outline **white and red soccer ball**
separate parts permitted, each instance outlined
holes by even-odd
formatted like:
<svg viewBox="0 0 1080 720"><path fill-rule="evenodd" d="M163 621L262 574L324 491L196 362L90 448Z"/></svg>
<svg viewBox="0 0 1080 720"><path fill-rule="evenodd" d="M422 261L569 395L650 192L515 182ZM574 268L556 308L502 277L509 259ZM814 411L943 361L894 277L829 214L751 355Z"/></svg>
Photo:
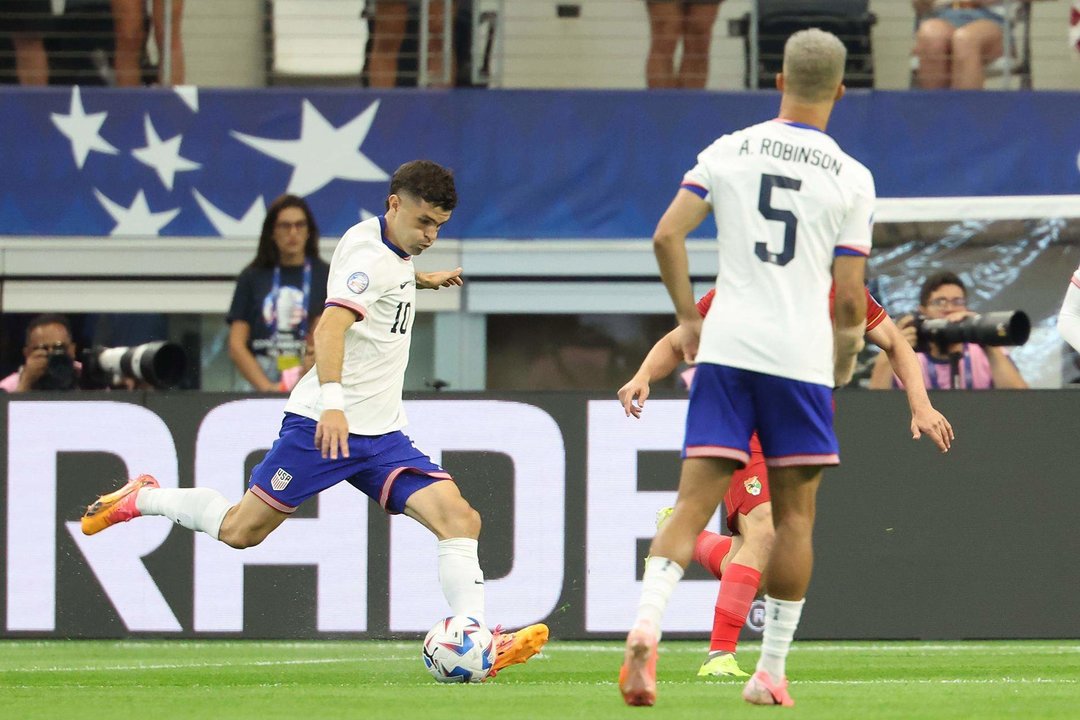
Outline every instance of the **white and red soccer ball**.
<svg viewBox="0 0 1080 720"><path fill-rule="evenodd" d="M428 670L437 681L447 683L480 683L489 673L496 659L496 646L492 633L475 619L462 615L443 618L427 634L424 640L422 651L424 663Z"/></svg>

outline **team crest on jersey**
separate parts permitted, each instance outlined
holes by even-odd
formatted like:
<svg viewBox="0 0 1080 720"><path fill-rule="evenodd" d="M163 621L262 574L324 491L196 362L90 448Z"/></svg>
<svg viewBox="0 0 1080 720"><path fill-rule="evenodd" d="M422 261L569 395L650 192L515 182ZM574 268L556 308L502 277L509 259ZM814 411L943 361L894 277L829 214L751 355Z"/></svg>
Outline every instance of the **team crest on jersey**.
<svg viewBox="0 0 1080 720"><path fill-rule="evenodd" d="M760 495L762 491L762 484L756 475L744 480L744 486L746 491L749 495L756 496Z"/></svg>
<svg viewBox="0 0 1080 720"><path fill-rule="evenodd" d="M370 281L366 273L362 272L356 272L350 275L346 283L349 290L356 294L361 294L368 288Z"/></svg>
<svg viewBox="0 0 1080 720"><path fill-rule="evenodd" d="M280 491L286 488L293 478L294 477L282 468L279 468L274 475L271 482L272 488L276 491Z"/></svg>

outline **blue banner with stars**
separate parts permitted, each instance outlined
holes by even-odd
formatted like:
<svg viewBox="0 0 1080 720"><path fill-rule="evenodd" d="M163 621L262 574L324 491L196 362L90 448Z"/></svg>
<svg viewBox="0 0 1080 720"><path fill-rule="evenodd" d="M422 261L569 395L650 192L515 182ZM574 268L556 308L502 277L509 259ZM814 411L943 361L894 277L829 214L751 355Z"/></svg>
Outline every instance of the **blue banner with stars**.
<svg viewBox="0 0 1080 720"><path fill-rule="evenodd" d="M11 87L0 90L0 235L159 236L257 237L267 204L285 191L307 197L326 236L338 235L360 219L383 212L389 177L399 164L415 158L429 158L455 169L461 203L443 235L454 238L560 239L648 237L699 152L719 135L776 116L778 100L776 93L485 91L396 91L284 89L243 90L54 88L30 89ZM840 145L874 171L880 198L945 198L955 196L1063 196L1080 193L1080 95L1073 93L873 93L851 93L838 104L829 130Z"/></svg>

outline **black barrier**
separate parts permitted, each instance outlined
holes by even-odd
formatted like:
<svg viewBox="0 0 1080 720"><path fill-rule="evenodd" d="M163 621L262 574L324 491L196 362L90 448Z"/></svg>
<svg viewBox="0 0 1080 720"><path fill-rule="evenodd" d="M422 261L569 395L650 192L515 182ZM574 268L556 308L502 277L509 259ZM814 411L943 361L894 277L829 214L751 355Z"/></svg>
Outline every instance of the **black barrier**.
<svg viewBox="0 0 1080 720"><path fill-rule="evenodd" d="M376 506L345 485L310 502L259 547L237 552L160 519L142 519L87 538L77 530L81 506L131 473L153 471L165 486L211 486L238 500L247 474L276 435L284 400L211 394L84 394L1 400L0 458L6 510L0 515L4 587L0 602L5 637L415 637L446 611L434 576L434 540L404 517L388 520ZM1064 391L937 393L933 400L957 428L957 443L947 456L909 438L907 406L901 393L839 393L837 421L844 465L826 475L819 502L815 575L800 631L802 638L1044 638L1080 636L1080 617L1072 611L1080 546L1075 530L1080 444L1075 441L1080 394ZM651 398L645 419L628 420L613 398L581 394L441 395L409 399L410 436L449 470L484 518L480 555L487 577L489 624L546 621L557 638L618 637L634 614L642 555L656 509L670 502L676 483L684 399ZM710 625L717 582L693 571L677 591L665 621L670 636L701 636Z"/></svg>

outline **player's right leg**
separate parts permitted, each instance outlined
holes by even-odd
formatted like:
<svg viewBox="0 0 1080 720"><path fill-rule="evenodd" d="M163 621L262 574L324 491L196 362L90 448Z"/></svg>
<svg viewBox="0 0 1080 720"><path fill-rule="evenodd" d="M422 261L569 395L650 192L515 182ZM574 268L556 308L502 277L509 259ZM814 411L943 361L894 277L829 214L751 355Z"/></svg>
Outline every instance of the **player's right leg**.
<svg viewBox="0 0 1080 720"><path fill-rule="evenodd" d="M219 531L226 516L232 507L228 500L215 490L204 488L177 489L173 488L160 488L156 479L148 475L140 475L112 493L101 496L88 506L81 520L82 532L87 535L93 535L111 526L142 516L164 516L189 529L206 533L215 539L219 539Z"/></svg>
<svg viewBox="0 0 1080 720"><path fill-rule="evenodd" d="M88 507L81 520L83 534L95 534L113 525L142 516L164 516L189 529L202 532L235 548L244 548L257 545L289 516L285 513L270 507L252 492L247 492L239 504L234 506L216 490L205 488L160 488L153 476L141 475L114 492L102 496Z"/></svg>
<svg viewBox="0 0 1080 720"><path fill-rule="evenodd" d="M269 506L266 502L249 489L239 503L228 511L220 527L217 539L234 548L241 549L258 545L272 532L288 518L289 514Z"/></svg>

